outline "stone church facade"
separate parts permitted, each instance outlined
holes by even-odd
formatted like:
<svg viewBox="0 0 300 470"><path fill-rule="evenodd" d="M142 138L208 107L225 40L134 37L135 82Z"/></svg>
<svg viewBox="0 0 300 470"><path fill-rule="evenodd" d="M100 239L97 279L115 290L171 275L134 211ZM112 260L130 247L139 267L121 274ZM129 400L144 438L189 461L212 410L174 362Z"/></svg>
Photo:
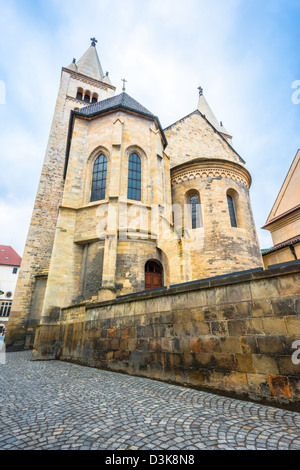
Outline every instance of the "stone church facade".
<svg viewBox="0 0 300 470"><path fill-rule="evenodd" d="M115 96L116 88L111 84L108 73L104 74L97 53L95 39L90 47L80 60L62 69L60 86L39 186L29 230L6 338L7 348L32 348L37 325L42 322L58 320L61 309L72 305L105 301L146 290L159 289L185 283L241 271L261 269L263 265L253 217L249 193L251 178L244 161L232 147L232 138L223 125L217 121L200 88L197 109L164 130L158 118L124 91Z"/></svg>

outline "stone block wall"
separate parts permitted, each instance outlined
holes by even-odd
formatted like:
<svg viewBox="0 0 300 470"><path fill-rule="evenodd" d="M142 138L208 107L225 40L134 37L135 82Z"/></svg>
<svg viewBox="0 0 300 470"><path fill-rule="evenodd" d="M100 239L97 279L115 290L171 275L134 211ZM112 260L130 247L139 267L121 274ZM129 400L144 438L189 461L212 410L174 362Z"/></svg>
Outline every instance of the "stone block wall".
<svg viewBox="0 0 300 470"><path fill-rule="evenodd" d="M140 293L99 304L82 304L61 310L60 321L39 325L33 352L33 360L57 359L108 370L151 378L188 386L281 405L292 405L300 410L300 366L293 363L293 342L300 339L300 265L294 265L267 271L256 271L181 285L158 291Z"/></svg>

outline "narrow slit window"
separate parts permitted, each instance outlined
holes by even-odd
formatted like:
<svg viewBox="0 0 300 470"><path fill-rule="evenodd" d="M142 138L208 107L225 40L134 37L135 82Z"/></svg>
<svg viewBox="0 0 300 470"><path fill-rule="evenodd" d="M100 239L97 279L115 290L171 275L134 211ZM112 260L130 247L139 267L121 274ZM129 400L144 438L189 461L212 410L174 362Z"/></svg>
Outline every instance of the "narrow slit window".
<svg viewBox="0 0 300 470"><path fill-rule="evenodd" d="M191 220L192 222L192 229L200 228L201 224L200 223L200 207L199 200L198 196L194 195L190 197Z"/></svg>
<svg viewBox="0 0 300 470"><path fill-rule="evenodd" d="M91 198L91 202L93 202L105 199L106 192L107 170L107 158L105 155L101 154L96 160L94 164L93 175L92 187Z"/></svg>
<svg viewBox="0 0 300 470"><path fill-rule="evenodd" d="M128 199L134 200L141 201L141 161L138 155L134 153L130 155L129 159L128 180Z"/></svg>
<svg viewBox="0 0 300 470"><path fill-rule="evenodd" d="M237 226L237 222L235 210L233 198L229 195L227 195L227 199L228 203L229 212L231 224L231 226L236 228Z"/></svg>

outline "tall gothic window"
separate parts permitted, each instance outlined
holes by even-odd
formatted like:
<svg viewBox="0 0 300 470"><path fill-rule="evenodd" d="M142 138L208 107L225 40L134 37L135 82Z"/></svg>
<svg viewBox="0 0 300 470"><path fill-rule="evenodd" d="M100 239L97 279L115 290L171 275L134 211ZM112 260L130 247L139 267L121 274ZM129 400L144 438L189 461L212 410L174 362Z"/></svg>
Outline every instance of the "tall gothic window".
<svg viewBox="0 0 300 470"><path fill-rule="evenodd" d="M128 199L134 200L141 201L141 162L140 157L134 153L130 155L129 160L128 183Z"/></svg>
<svg viewBox="0 0 300 470"><path fill-rule="evenodd" d="M94 164L93 175L92 187L91 198L91 202L97 201L105 199L106 190L107 170L107 158L105 155L101 154L96 160Z"/></svg>
<svg viewBox="0 0 300 470"><path fill-rule="evenodd" d="M192 225L192 229L200 228L200 208L199 199L197 195L194 195L189 198L191 212Z"/></svg>
<svg viewBox="0 0 300 470"><path fill-rule="evenodd" d="M228 203L229 212L231 224L231 226L236 228L237 226L237 222L235 210L234 204L233 197L229 195L227 195L227 199Z"/></svg>

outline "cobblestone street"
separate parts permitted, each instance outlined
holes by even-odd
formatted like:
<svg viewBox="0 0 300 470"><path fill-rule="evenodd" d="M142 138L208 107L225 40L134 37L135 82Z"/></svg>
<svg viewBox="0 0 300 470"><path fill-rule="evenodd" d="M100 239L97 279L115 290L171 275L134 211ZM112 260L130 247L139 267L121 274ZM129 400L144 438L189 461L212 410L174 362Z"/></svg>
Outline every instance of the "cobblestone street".
<svg viewBox="0 0 300 470"><path fill-rule="evenodd" d="M123 450L180 450L217 449L300 450L300 414L218 396L154 381L58 362L30 362L31 352L7 353L5 365L0 365L1 414L0 423L0 450L33 449L66 450L70 449Z"/></svg>

